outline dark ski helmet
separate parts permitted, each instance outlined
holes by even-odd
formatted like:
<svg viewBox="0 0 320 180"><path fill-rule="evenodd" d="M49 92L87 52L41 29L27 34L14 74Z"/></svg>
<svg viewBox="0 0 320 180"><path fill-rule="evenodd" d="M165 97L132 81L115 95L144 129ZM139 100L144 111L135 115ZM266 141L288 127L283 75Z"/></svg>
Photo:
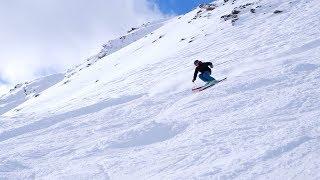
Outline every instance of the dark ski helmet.
<svg viewBox="0 0 320 180"><path fill-rule="evenodd" d="M196 66L202 61L196 60L194 61L194 65L196 65Z"/></svg>

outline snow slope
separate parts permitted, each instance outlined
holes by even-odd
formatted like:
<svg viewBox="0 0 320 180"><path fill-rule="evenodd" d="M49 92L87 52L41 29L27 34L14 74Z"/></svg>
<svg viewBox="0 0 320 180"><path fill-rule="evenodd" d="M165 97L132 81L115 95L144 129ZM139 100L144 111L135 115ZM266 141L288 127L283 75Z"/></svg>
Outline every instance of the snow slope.
<svg viewBox="0 0 320 180"><path fill-rule="evenodd" d="M11 110L18 111L21 109L15 109L15 108L29 99L38 97L41 93L41 92L58 83L64 80L63 82L64 84L68 83L70 78L76 74L84 69L88 68L95 63L104 57L123 48L136 41L151 33L155 30L159 28L164 24L165 20L161 20L151 23L149 22L141 26L136 28L132 28L127 34L117 39L111 40L106 43L100 53L87 59L85 62L69 69L64 73L57 74L37 79L31 82L27 82L18 84L6 94L0 97L0 115L5 113Z"/></svg>
<svg viewBox="0 0 320 180"><path fill-rule="evenodd" d="M40 78L31 82L26 82L22 84L17 84L14 88L10 90L10 92L2 96L1 95L0 108L0 115L3 114L8 111L13 109L28 100L40 96L41 92L47 89L55 84L59 82L64 78L64 74L56 74L48 76L41 78ZM19 111L19 109L15 109L14 111Z"/></svg>
<svg viewBox="0 0 320 180"><path fill-rule="evenodd" d="M320 87L319 83L320 73L320 23L319 0L295 0L291 1L279 0L231 0L225 3L218 1L209 11L199 8L183 16L173 18L165 22L163 26L144 37L108 55L91 65L57 83L44 91L36 98L29 98L13 109L1 115L0 150L0 178L7 179L320 179L320 153ZM213 75L218 79L228 76L228 80L200 93L192 93L193 60L198 59L214 62Z"/></svg>

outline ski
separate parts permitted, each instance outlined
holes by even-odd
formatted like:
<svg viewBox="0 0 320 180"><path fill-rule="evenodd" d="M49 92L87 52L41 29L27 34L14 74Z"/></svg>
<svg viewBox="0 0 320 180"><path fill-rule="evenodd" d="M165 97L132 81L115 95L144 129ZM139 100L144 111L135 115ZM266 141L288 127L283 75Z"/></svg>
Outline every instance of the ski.
<svg viewBox="0 0 320 180"><path fill-rule="evenodd" d="M227 78L228 77L224 78L220 80L219 80L216 82L208 85L200 86L202 87L193 88L192 91L195 92L199 92L209 88L221 82L226 80Z"/></svg>

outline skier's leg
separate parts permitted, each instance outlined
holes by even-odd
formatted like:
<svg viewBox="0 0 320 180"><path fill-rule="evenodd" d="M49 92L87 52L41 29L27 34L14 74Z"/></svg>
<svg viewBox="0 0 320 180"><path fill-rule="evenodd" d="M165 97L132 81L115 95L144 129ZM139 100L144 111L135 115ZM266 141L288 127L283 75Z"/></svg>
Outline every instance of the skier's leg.
<svg viewBox="0 0 320 180"><path fill-rule="evenodd" d="M212 81L216 81L214 78L210 76L211 74L211 73L207 71L208 72L204 72L203 75L206 80L211 82Z"/></svg>
<svg viewBox="0 0 320 180"><path fill-rule="evenodd" d="M208 80L206 75L204 74L206 73L201 73L199 76L200 79L205 82L209 82L209 80Z"/></svg>

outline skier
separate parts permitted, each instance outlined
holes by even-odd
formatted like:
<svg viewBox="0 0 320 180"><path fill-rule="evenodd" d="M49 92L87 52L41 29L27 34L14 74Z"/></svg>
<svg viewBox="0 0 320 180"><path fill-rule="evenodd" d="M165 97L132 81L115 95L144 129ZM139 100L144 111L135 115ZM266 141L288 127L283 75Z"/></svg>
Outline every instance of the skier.
<svg viewBox="0 0 320 180"><path fill-rule="evenodd" d="M196 79L199 71L200 72L202 73L199 76L199 77L202 81L206 82L206 84L214 83L217 81L212 77L211 76L211 69L209 68L213 68L213 66L211 62L202 62L198 60L196 60L195 62L194 60L194 65L196 66L193 79L192 81L193 83Z"/></svg>

